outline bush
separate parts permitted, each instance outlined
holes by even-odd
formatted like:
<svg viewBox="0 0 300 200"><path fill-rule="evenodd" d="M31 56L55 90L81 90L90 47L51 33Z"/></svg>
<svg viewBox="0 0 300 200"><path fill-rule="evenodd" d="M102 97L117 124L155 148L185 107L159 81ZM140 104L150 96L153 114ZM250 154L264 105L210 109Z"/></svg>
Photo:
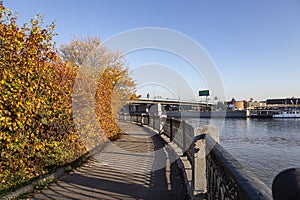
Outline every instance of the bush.
<svg viewBox="0 0 300 200"><path fill-rule="evenodd" d="M62 47L62 60L52 40L55 35L53 22L50 26L44 26L42 16L37 16L28 23L21 27L16 24L17 16L5 8L1 1L0 6L0 143L0 196L23 184L44 174L55 168L62 166L74 160L89 149L96 146L108 138L115 139L120 136L121 131L115 121L115 117L121 105L120 100L131 96L135 83L128 77L128 71L124 66L125 61L120 54L107 51L105 47L97 48L101 41L96 38L92 38L67 45ZM81 62L91 50L97 50L94 55L102 61L106 60L105 67L83 66ZM92 110L95 114L96 125L100 127L100 133L89 118ZM78 43L86 50L78 52L72 50L79 49ZM79 110L72 109L76 104ZM74 93L80 96L74 99ZM87 104L89 100L96 103ZM91 82L95 81L93 88ZM74 118L79 113L80 117ZM90 49L86 49L87 45Z"/></svg>
<svg viewBox="0 0 300 200"><path fill-rule="evenodd" d="M59 57L52 41L54 34L54 24L42 28L43 20L39 15L29 22L31 23L20 27L16 24L16 16L1 3L0 8L1 14L0 18L1 22L0 27L0 43L1 47L0 56L0 149L1 156L0 163L0 193L4 193L7 190L45 173L53 167L60 166L72 160L86 150L80 141L75 129L72 117L71 101L72 88L77 71L73 66L63 63Z"/></svg>

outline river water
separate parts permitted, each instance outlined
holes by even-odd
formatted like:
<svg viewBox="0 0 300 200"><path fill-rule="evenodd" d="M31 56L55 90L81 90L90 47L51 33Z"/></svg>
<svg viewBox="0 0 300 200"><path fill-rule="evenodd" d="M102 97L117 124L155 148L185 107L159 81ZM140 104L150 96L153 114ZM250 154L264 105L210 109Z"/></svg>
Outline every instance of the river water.
<svg viewBox="0 0 300 200"><path fill-rule="evenodd" d="M271 188L273 180L277 174L285 169L296 167L300 168L300 119L226 119L223 128L220 133L220 144L243 165L254 174L269 187ZM200 124L207 124L209 120L205 119L199 119Z"/></svg>

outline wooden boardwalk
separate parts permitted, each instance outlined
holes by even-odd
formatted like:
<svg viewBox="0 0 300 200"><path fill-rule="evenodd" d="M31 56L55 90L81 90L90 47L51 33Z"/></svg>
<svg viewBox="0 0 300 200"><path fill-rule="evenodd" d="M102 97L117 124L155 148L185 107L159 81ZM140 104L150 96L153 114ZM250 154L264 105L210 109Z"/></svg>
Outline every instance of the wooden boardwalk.
<svg viewBox="0 0 300 200"><path fill-rule="evenodd" d="M174 152L159 135L149 129L134 124L122 123L121 126L126 133L120 140L110 143L105 149L98 153L87 163L70 174L63 177L58 181L49 185L47 188L32 195L30 199L124 199L182 199L186 199L187 196L181 169L179 169L175 162L169 162L178 156Z"/></svg>

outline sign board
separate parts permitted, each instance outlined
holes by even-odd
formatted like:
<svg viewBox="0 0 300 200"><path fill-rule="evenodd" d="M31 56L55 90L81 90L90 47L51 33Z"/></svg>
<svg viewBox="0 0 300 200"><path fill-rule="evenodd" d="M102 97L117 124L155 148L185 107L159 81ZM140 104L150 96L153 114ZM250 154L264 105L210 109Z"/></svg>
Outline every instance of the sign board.
<svg viewBox="0 0 300 200"><path fill-rule="evenodd" d="M209 90L202 90L200 91L199 92L199 96L209 96Z"/></svg>

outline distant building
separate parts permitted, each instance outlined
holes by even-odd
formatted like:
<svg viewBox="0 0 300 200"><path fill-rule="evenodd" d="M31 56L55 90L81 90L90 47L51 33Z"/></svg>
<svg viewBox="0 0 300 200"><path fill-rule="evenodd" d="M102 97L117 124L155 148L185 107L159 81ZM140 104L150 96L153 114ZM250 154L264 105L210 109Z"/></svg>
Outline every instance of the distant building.
<svg viewBox="0 0 300 200"><path fill-rule="evenodd" d="M298 98L287 98L285 99L268 99L266 100L267 106L268 108L284 110L289 109L291 109L295 107L299 107L300 105L300 99Z"/></svg>
<svg viewBox="0 0 300 200"><path fill-rule="evenodd" d="M248 102L247 103L247 109L254 109L258 107L266 107L267 103L266 105L266 101L250 101Z"/></svg>
<svg viewBox="0 0 300 200"><path fill-rule="evenodd" d="M247 102L244 100L240 101L236 101L234 104L235 108L235 110L246 110L247 106Z"/></svg>
<svg viewBox="0 0 300 200"><path fill-rule="evenodd" d="M229 102L227 102L227 109L230 110L246 110L247 108L247 102L244 100L240 101L236 101L235 98L231 98L233 99Z"/></svg>
<svg viewBox="0 0 300 200"><path fill-rule="evenodd" d="M279 105L277 106L284 105L300 105L300 99L298 98L288 98L284 99L267 99L266 101L267 105L276 105L274 106Z"/></svg>

